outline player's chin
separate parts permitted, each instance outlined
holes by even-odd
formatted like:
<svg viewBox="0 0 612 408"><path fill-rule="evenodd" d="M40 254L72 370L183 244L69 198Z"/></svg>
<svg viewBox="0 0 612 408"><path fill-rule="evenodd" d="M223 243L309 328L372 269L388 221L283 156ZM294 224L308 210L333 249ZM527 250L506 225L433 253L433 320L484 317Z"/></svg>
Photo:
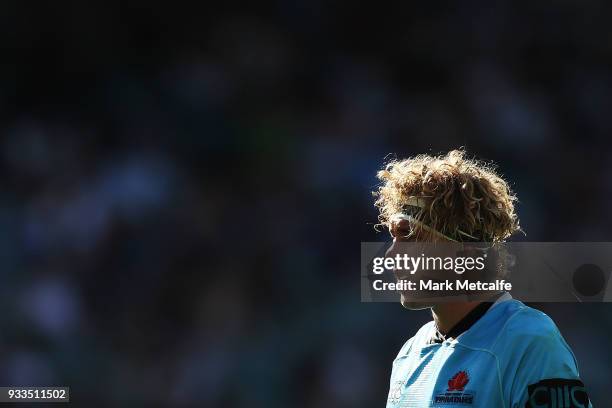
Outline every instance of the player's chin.
<svg viewBox="0 0 612 408"><path fill-rule="evenodd" d="M403 307L410 310L420 310L430 308L433 306L430 302L426 302L420 301L409 296L404 293L401 293L401 298L400 302Z"/></svg>

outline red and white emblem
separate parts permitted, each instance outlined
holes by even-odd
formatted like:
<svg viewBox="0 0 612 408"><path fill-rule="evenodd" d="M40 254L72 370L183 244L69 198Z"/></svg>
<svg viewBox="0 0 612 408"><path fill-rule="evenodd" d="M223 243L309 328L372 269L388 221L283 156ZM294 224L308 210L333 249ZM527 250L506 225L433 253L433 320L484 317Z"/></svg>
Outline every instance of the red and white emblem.
<svg viewBox="0 0 612 408"><path fill-rule="evenodd" d="M448 382L448 387L447 391L451 392L452 391L463 391L465 387L469 381L469 377L466 371L458 371Z"/></svg>

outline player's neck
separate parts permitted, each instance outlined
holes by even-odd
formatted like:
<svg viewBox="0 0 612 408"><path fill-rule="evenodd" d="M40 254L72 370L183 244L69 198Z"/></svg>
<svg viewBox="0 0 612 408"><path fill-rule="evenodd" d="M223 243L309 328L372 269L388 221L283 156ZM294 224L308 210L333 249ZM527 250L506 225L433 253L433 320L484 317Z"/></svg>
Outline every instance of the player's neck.
<svg viewBox="0 0 612 408"><path fill-rule="evenodd" d="M446 334L471 311L482 302L458 302L456 303L442 303L432 307L432 312L434 320L438 329L442 334Z"/></svg>

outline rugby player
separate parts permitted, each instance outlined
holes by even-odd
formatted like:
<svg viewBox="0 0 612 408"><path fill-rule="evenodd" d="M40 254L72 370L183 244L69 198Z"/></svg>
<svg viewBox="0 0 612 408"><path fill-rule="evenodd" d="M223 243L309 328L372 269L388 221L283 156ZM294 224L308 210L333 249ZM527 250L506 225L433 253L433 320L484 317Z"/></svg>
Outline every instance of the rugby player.
<svg viewBox="0 0 612 408"><path fill-rule="evenodd" d="M425 325L404 344L393 363L387 407L479 407L582 408L591 407L586 388L580 379L576 359L554 323L547 315L516 300L508 293L498 293L486 301L424 302L402 291L401 304L411 310L430 308L434 319ZM516 199L510 188L491 165L467 158L464 151L455 150L440 156L422 155L388 164L377 174L382 183L375 193L381 224L388 228L394 240L386 256L394 256L403 241L430 242L503 242L520 229L514 206Z"/></svg>

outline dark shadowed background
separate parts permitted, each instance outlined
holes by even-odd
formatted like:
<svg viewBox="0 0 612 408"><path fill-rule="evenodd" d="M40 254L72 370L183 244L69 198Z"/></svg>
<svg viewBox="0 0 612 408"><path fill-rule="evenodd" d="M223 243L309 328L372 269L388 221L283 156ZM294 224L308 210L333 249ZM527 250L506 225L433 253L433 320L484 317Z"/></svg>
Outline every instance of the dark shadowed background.
<svg viewBox="0 0 612 408"><path fill-rule="evenodd" d="M298 0L211 8L144 1L116 4L97 0L86 2L4 2L0 7L0 172L0 385L69 385L75 404L110 406L190 405L214 407L384 407L391 363L400 347L429 316L427 312L406 312L397 304L360 304L359 242L386 239L388 234L373 231L377 214L372 204L375 174L390 152L402 157L424 152L436 153L463 146L479 158L496 161L517 192L522 225L531 241L610 241L612 192L611 132L612 128L612 4L602 1L465 1L454 4L405 2L400 6ZM607 406L612 375L612 304L547 304L540 307L554 318L575 353L595 406Z"/></svg>

